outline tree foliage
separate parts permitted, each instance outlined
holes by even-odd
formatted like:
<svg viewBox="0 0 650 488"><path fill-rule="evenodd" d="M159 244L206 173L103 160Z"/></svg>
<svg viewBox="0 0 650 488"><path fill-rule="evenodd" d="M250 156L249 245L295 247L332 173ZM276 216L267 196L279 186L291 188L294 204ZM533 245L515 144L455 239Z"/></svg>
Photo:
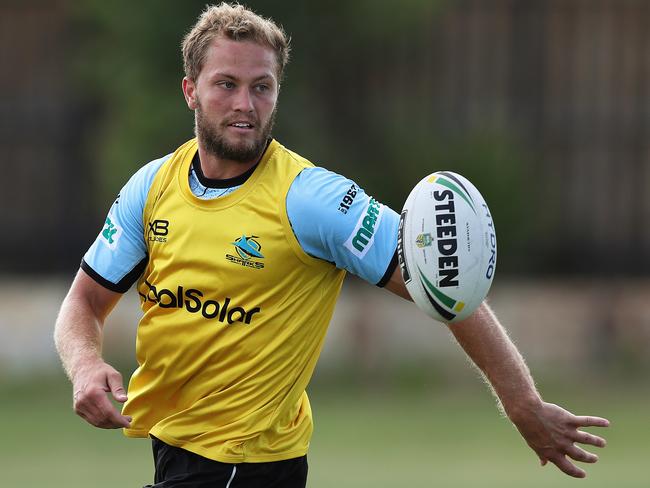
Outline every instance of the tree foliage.
<svg viewBox="0 0 650 488"><path fill-rule="evenodd" d="M246 2L257 12L282 24L292 39L292 56L280 98L275 135L281 142L314 162L354 179L369 192L399 211L409 191L425 175L441 168L463 173L475 182L491 205L500 238L501 251L518 247L526 235L523 220L526 175L523 152L509 131L489 124L456 129L437 109L444 102L436 92L436 47L430 33L440 27L435 23L448 2L425 0L410 0L401 2L336 0L328 2ZM98 205L101 209L140 165L168 153L192 135L193 119L181 95L180 82L183 76L179 42L204 7L204 2L113 1L88 0L73 4L74 36L77 41L74 53L78 91L99 107L100 130L86 144L102 183Z"/></svg>

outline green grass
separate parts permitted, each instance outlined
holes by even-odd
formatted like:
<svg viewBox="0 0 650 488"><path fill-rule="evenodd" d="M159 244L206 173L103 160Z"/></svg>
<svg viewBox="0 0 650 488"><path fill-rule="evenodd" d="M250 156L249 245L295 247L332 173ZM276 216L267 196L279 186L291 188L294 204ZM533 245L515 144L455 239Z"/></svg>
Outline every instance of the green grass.
<svg viewBox="0 0 650 488"><path fill-rule="evenodd" d="M650 392L629 388L561 391L547 397L581 414L595 414L609 417L613 425L606 431L609 447L598 451L601 461L587 468L587 480L574 480L562 474L552 466L541 468L534 453L528 448L508 421L500 417L489 394L478 384L468 390L451 391L447 388L391 389L380 393L318 385L310 389L315 417L315 432L309 457L310 467L309 488L450 487L609 487L625 488L648 487L650 478L646 466L650 433ZM152 466L149 441L125 439L120 432L94 429L75 416L70 407L70 388L65 382L40 382L0 387L0 431L4 440L0 445L1 472L0 485L4 487L141 487L151 480Z"/></svg>
<svg viewBox="0 0 650 488"><path fill-rule="evenodd" d="M650 433L648 413L648 395L640 396L626 391L609 398L589 397L574 391L572 395L562 395L564 405L581 413L598 414L612 419L611 429L589 429L607 437L609 444L604 450L595 450L601 458L598 464L586 467L589 476L584 480L575 480L559 472L554 466L540 467L538 459L507 420L499 416L489 395L479 387L473 392L439 392L429 395L352 397L349 409L343 397L315 398L316 430L311 449L313 487L467 487L567 487L576 485L592 487L650 487L650 478L645 467L648 452L646 439Z"/></svg>

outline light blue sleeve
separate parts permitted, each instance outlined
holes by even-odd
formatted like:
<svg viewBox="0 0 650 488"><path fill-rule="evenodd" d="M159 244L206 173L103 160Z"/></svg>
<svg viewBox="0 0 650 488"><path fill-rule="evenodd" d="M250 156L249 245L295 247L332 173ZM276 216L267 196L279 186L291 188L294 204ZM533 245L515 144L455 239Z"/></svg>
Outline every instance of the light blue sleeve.
<svg viewBox="0 0 650 488"><path fill-rule="evenodd" d="M161 166L171 155L151 162L141 168L133 175L119 193L108 214L101 231L82 259L81 268L99 283L110 290L124 294L139 277L147 262L146 244L144 238L143 210L148 193L157 172Z"/></svg>
<svg viewBox="0 0 650 488"><path fill-rule="evenodd" d="M396 254L399 215L395 212L368 195L351 180L323 168L305 168L295 179L288 192L286 199L288 217L295 235L303 250L310 255L334 263L338 267L347 270L371 283L383 286L397 265Z"/></svg>

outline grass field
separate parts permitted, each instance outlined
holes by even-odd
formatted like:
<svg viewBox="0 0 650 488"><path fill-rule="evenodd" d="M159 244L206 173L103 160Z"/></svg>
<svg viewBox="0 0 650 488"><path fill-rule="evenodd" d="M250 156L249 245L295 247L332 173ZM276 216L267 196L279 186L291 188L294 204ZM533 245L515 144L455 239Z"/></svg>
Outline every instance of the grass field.
<svg viewBox="0 0 650 488"><path fill-rule="evenodd" d="M313 386L311 394L316 426L309 458L310 474L308 486L312 488L455 487L594 487L641 488L650 486L650 475L647 469L650 432L650 392L631 388L576 390L546 396L580 413L597 414L611 418L612 425L607 433L609 447L599 452L601 459L595 466L587 466L587 480L573 480L551 466L540 468L537 459L506 420L499 417L489 394L478 383L475 388L455 391L439 388L405 389L370 392L347 387L341 390L331 386ZM151 481L152 465L148 440L128 440L116 431L105 431L89 427L70 410L70 386L60 381L40 382L0 387L0 430L3 440L0 444L0 487L15 487L140 487Z"/></svg>

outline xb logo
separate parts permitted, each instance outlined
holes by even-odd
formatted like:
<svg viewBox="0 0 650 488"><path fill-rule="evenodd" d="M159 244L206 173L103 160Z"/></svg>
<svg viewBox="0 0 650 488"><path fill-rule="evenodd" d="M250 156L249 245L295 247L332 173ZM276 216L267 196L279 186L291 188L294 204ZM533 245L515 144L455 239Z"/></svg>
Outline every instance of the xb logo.
<svg viewBox="0 0 650 488"><path fill-rule="evenodd" d="M169 231L169 221L158 219L148 223L149 230L148 231L148 240L154 242L166 242Z"/></svg>

